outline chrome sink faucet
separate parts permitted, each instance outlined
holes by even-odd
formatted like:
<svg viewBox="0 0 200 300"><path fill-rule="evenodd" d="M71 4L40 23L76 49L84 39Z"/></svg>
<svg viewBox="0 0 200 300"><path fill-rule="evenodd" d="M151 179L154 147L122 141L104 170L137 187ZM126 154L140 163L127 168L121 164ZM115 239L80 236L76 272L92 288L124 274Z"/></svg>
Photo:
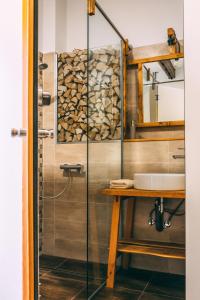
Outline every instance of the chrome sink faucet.
<svg viewBox="0 0 200 300"><path fill-rule="evenodd" d="M185 155L172 155L173 159L185 159ZM180 147L180 148L177 149L179 150L185 150L185 148L184 147Z"/></svg>
<svg viewBox="0 0 200 300"><path fill-rule="evenodd" d="M173 157L172 155L173 159L184 159L185 157L185 155L173 155Z"/></svg>

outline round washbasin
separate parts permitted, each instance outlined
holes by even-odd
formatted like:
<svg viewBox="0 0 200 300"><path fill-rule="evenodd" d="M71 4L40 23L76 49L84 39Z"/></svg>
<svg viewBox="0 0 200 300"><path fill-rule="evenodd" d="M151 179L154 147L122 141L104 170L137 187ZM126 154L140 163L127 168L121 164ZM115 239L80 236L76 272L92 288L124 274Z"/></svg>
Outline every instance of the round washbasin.
<svg viewBox="0 0 200 300"><path fill-rule="evenodd" d="M134 176L134 186L136 189L149 190L184 190L185 188L185 174L156 173L135 173Z"/></svg>

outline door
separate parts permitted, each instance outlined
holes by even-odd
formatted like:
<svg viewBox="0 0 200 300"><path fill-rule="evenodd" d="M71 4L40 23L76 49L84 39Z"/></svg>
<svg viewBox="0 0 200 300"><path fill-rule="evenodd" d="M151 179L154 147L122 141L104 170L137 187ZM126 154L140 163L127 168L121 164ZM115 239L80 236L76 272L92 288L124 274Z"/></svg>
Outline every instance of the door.
<svg viewBox="0 0 200 300"><path fill-rule="evenodd" d="M21 1L16 0L3 3L3 8L0 13L0 18L1 22L0 31L2 42L0 50L1 70L1 111L0 125L1 131L1 138L2 142L0 159L1 165L0 176L1 198L1 215L0 219L1 227L1 248L0 252L1 262L1 270L0 299L14 299L18 300L25 299L30 299L30 293L33 297L33 279L30 275L33 271L33 265L31 265L33 251L29 252L29 246L33 248L32 238L33 232L29 226L33 217L28 218L28 211L31 209L32 197L28 198L28 194L32 196L33 177L32 166L33 168L32 151L32 134L31 128L33 123L28 124L28 105L33 97L33 90L31 90L33 79L33 70L31 67L31 61L33 58L33 49L29 35L33 27L29 27L33 22L31 11L33 12L32 1ZM32 114L33 106L30 105L29 118ZM20 135L20 129L25 129L28 136L25 135L23 130ZM28 85L30 89L28 97ZM27 52L30 51L29 58Z"/></svg>

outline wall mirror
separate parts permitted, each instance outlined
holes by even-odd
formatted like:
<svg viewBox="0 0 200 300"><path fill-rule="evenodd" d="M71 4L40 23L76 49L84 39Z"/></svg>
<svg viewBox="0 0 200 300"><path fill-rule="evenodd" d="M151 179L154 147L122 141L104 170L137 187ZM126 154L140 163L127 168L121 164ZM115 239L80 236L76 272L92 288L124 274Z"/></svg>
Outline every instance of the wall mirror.
<svg viewBox="0 0 200 300"><path fill-rule="evenodd" d="M160 122L177 121L183 122L184 118L184 58L179 58L181 59L164 60L153 62L143 64L143 107L143 122L146 123Z"/></svg>
<svg viewBox="0 0 200 300"><path fill-rule="evenodd" d="M151 127L167 125L165 126L179 126L184 125L184 58L182 53L179 53L177 58L177 54L164 56L149 58L138 63L138 120L137 127Z"/></svg>
<svg viewBox="0 0 200 300"><path fill-rule="evenodd" d="M184 95L184 56L183 39L180 42L181 47L179 52L172 52L166 43L145 46L133 49L133 56L128 63L128 98L127 105L125 106L127 115L126 132L126 140L131 141L174 140L184 140L184 116L185 112Z"/></svg>

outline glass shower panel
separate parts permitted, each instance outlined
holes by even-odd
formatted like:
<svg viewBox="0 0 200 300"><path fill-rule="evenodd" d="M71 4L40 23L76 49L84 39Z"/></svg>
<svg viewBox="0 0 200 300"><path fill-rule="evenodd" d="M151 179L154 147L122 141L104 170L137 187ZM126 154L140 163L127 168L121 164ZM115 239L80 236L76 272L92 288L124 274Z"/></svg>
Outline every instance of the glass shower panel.
<svg viewBox="0 0 200 300"><path fill-rule="evenodd" d="M120 38L113 28L103 15L101 10L96 7L95 15L88 17L88 54L89 58L88 65L88 297L91 297L101 286L105 284L107 269L109 239L111 216L111 209L112 201L102 194L102 190L108 186L111 179L120 179L122 175L122 164L121 159L122 155L123 117L122 109L123 105L123 96L122 47L122 42Z"/></svg>
<svg viewBox="0 0 200 300"><path fill-rule="evenodd" d="M87 124L86 114L87 98L87 2L82 0L67 0L53 1L39 0L39 60L38 64L39 72L39 92L38 115L39 144L38 155L39 166L38 171L39 179L38 183L39 229L39 268L40 278L39 293L42 299L75 299L77 294L81 292L85 295L87 290L87 160L87 139L85 135Z"/></svg>

